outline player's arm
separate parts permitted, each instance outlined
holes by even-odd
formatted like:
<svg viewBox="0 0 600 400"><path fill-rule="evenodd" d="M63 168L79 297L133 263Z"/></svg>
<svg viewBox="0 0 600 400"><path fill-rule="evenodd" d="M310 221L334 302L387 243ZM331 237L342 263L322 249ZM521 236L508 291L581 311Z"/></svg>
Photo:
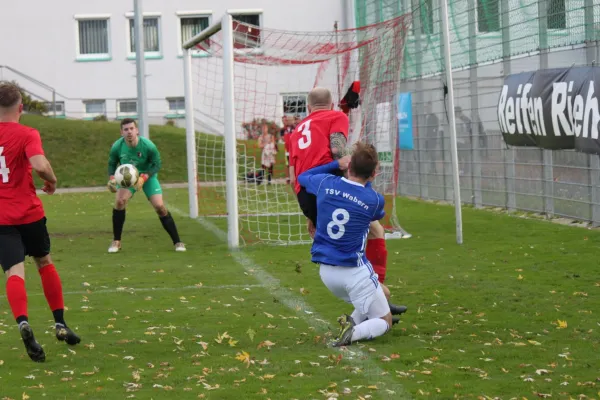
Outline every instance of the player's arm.
<svg viewBox="0 0 600 400"><path fill-rule="evenodd" d="M117 189L116 182L114 175L116 171L117 167L119 163L119 149L115 143L111 148L109 153L108 168L108 172L109 180L107 184L108 189L112 192L115 193Z"/></svg>
<svg viewBox="0 0 600 400"><path fill-rule="evenodd" d="M46 158L43 150L41 138L39 132L35 130L32 130L27 133L25 140L25 154L33 168L41 179L52 184L56 184L57 180L49 161Z"/></svg>
<svg viewBox="0 0 600 400"><path fill-rule="evenodd" d="M158 173L162 165L161 155L156 146L152 146L149 150L148 157L148 170L147 172L148 178Z"/></svg>
<svg viewBox="0 0 600 400"><path fill-rule="evenodd" d="M330 135L330 147L333 159L337 160L349 154L347 147L347 139L342 132L335 132Z"/></svg>
<svg viewBox="0 0 600 400"><path fill-rule="evenodd" d="M28 158L33 168L41 179L52 184L56 184L57 180L52 167L50 163L47 159L44 154L39 154Z"/></svg>
<svg viewBox="0 0 600 400"><path fill-rule="evenodd" d="M384 196L379 193L377 193L377 195L379 199L379 205L377 208L372 220L374 221L378 221L384 218L386 214L385 211L385 201Z"/></svg>
<svg viewBox="0 0 600 400"><path fill-rule="evenodd" d="M300 185L305 188L307 192L316 195L321 182L326 178L331 175L330 173L340 168L340 163L336 160L328 164L316 167L304 172L298 176L298 181Z"/></svg>
<svg viewBox="0 0 600 400"><path fill-rule="evenodd" d="M333 159L337 160L349 154L347 147L347 142L349 126L349 119L345 114L341 113L336 113L336 117L332 121L330 129L330 147Z"/></svg>
<svg viewBox="0 0 600 400"><path fill-rule="evenodd" d="M148 179L158 173L162 165L160 153L155 145L151 145L149 148L148 157L148 168L146 173L140 174L135 186L137 190L142 190L144 183L148 181Z"/></svg>

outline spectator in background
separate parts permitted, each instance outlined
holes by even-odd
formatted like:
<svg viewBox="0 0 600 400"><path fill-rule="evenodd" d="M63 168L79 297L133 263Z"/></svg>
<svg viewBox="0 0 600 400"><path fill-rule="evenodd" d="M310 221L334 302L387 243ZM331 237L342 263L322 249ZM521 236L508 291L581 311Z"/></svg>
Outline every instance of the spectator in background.
<svg viewBox="0 0 600 400"><path fill-rule="evenodd" d="M289 140L295 126L293 122L293 117L284 116L282 119L283 127L280 131L280 135L283 141L285 149L285 161L286 165L285 166L286 182L288 185L290 181L289 172Z"/></svg>
<svg viewBox="0 0 600 400"><path fill-rule="evenodd" d="M271 182L275 163L275 156L277 152L277 149L275 145L275 139L273 135L267 133L266 137L265 142L262 148L262 154L261 161L262 167L268 175L268 183L270 186Z"/></svg>
<svg viewBox="0 0 600 400"><path fill-rule="evenodd" d="M261 136L259 136L257 140L259 148L262 150L267 143L268 137L268 126L265 124L263 124L262 127L262 132Z"/></svg>

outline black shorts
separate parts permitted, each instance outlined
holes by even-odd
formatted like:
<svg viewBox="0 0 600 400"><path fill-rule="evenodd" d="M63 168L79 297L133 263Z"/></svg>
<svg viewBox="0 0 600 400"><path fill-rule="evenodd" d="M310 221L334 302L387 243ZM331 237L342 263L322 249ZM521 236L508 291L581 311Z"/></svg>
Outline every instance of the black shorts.
<svg viewBox="0 0 600 400"><path fill-rule="evenodd" d="M306 218L310 219L316 227L317 215L317 203L316 196L307 192L305 188L301 187L297 195L298 202L302 211Z"/></svg>
<svg viewBox="0 0 600 400"><path fill-rule="evenodd" d="M0 264L5 272L15 265L24 261L26 256L40 258L50 254L50 238L47 230L46 223L47 219L45 217L35 222L22 225L0 225Z"/></svg>
<svg viewBox="0 0 600 400"><path fill-rule="evenodd" d="M308 193L304 187L301 187L299 192L297 196L298 201L301 209L306 218L310 219L316 228L317 220L317 200L315 195ZM331 174L338 176L344 176L344 172L340 170L337 170Z"/></svg>

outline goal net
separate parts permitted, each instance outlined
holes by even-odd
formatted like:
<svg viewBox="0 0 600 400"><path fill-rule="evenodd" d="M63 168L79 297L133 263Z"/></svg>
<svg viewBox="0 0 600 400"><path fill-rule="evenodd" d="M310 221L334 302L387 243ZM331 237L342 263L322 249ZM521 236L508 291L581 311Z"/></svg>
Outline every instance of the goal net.
<svg viewBox="0 0 600 400"><path fill-rule="evenodd" d="M190 187L197 197L190 195L190 215L216 219L215 223L228 227L230 242L284 244L312 242L307 232L307 225L287 176L288 166L283 132L293 129L307 114L307 94L314 86L325 87L331 91L336 109L345 111L350 118L349 146L358 141L373 143L378 151L382 165L373 185L376 190L386 195L387 216L383 223L390 237L408 237L396 218L395 200L397 191L399 157L397 97L405 37L410 24L409 14L380 23L356 29L321 32L295 32L254 26L225 15L221 21L210 27L185 44L187 129L189 147L195 134L195 165L188 164L192 181Z"/></svg>

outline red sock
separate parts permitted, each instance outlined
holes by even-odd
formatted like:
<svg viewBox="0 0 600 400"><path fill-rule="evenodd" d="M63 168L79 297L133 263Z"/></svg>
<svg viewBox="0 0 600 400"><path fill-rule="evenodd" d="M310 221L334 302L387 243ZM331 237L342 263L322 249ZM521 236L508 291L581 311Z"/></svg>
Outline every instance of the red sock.
<svg viewBox="0 0 600 400"><path fill-rule="evenodd" d="M6 288L7 298L15 319L18 323L28 320L27 303L27 295L25 287L25 281L20 276L13 275L6 281Z"/></svg>
<svg viewBox="0 0 600 400"><path fill-rule="evenodd" d="M385 239L371 239L367 241L366 256L369 261L372 265L374 270L378 275L378 279L380 283L383 283L385 279L387 267L387 257L388 253L386 247Z"/></svg>
<svg viewBox="0 0 600 400"><path fill-rule="evenodd" d="M64 309L64 304L61 280L53 264L49 264L39 269L39 275L40 273L44 293L51 310L53 311Z"/></svg>

